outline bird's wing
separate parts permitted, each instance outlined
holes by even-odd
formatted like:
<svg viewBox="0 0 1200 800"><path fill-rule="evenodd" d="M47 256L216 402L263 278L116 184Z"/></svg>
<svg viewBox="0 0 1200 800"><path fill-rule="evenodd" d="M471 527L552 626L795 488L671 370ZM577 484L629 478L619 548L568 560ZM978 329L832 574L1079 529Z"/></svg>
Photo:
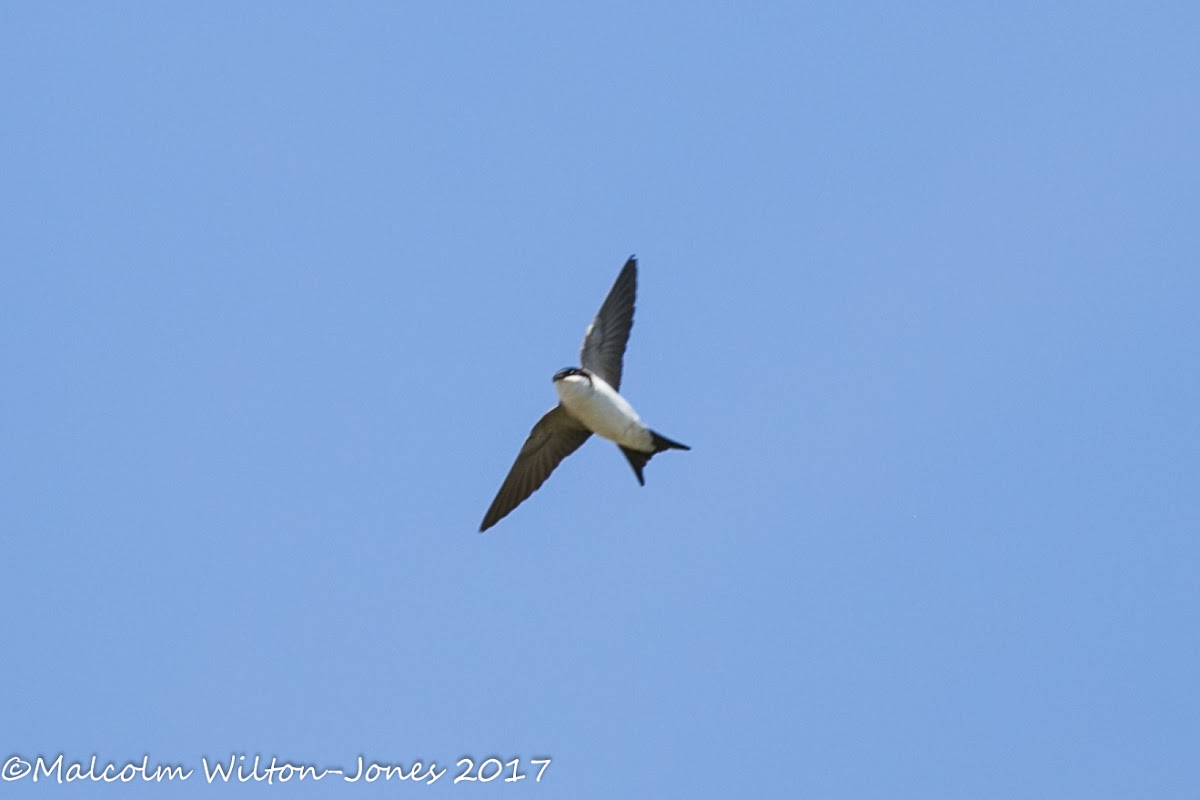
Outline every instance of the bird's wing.
<svg viewBox="0 0 1200 800"><path fill-rule="evenodd" d="M586 331L581 350L581 366L596 374L615 389L619 390L623 358L633 322L636 288L637 266L636 258L631 256L627 261L596 316Z"/></svg>
<svg viewBox="0 0 1200 800"><path fill-rule="evenodd" d="M592 434L560 405L545 414L533 428L485 516L479 531L485 531L508 514L540 487L561 461L581 446Z"/></svg>

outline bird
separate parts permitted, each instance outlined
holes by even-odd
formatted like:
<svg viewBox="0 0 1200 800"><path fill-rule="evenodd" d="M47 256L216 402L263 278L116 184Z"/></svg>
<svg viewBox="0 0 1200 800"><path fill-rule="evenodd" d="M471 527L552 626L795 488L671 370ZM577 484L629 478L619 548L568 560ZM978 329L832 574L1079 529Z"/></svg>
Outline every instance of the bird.
<svg viewBox="0 0 1200 800"><path fill-rule="evenodd" d="M667 438L648 427L630 404L619 392L623 368L623 358L633 322L637 279L637 258L630 255L597 314L586 330L580 353L580 366L559 369L552 380L560 402L542 417L532 429L483 519L480 534L504 518L541 486L560 462L576 450L594 433L617 444L631 466L640 485L645 485L643 470L646 464L655 454L671 449L690 450L689 446Z"/></svg>

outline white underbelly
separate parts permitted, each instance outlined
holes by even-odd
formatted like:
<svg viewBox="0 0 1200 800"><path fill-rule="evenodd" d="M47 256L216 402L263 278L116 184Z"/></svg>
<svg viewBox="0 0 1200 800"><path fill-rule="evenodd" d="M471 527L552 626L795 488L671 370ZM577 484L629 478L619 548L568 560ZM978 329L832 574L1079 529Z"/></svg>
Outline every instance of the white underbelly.
<svg viewBox="0 0 1200 800"><path fill-rule="evenodd" d="M649 452L653 450L652 437L630 404L614 390L600 379L594 377L591 385L585 379L571 376L554 384L565 408L597 435L629 448Z"/></svg>

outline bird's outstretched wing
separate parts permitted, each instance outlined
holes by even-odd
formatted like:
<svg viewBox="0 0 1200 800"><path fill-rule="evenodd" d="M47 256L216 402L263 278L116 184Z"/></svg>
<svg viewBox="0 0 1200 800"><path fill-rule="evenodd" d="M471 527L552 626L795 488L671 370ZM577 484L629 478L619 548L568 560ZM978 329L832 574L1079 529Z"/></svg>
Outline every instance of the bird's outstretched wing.
<svg viewBox="0 0 1200 800"><path fill-rule="evenodd" d="M482 533L508 514L540 487L561 461L581 446L592 434L560 405L545 414L533 428L484 518L480 528Z"/></svg>
<svg viewBox="0 0 1200 800"><path fill-rule="evenodd" d="M586 331L581 350L580 365L597 375L615 389L619 389L621 379L623 358L633 322L636 289L637 267L636 258L631 256L627 261L596 316Z"/></svg>

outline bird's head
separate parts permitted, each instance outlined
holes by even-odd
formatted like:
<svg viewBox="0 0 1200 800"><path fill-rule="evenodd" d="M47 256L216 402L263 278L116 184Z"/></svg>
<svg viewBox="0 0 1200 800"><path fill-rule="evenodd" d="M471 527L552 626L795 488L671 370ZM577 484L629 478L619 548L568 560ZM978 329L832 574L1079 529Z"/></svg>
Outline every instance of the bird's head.
<svg viewBox="0 0 1200 800"><path fill-rule="evenodd" d="M553 382L557 383L571 376L581 376L591 382L591 376L585 369L574 367L570 367L561 369L553 375Z"/></svg>

